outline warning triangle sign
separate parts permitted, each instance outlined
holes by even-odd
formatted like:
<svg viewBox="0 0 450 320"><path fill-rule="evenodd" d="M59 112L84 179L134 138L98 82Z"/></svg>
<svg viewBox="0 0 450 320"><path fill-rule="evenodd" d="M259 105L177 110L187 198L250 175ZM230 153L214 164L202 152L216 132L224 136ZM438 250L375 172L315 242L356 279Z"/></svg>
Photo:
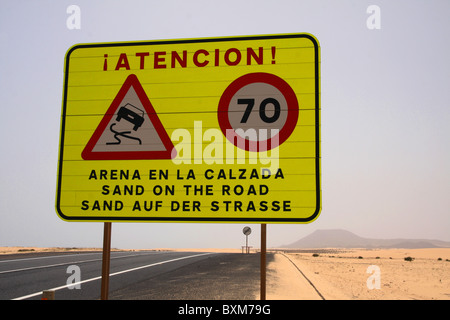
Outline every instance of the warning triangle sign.
<svg viewBox="0 0 450 320"><path fill-rule="evenodd" d="M127 78L82 152L82 158L85 160L130 160L153 159L171 159L176 155L174 146L158 117L152 105L135 74L131 74Z"/></svg>

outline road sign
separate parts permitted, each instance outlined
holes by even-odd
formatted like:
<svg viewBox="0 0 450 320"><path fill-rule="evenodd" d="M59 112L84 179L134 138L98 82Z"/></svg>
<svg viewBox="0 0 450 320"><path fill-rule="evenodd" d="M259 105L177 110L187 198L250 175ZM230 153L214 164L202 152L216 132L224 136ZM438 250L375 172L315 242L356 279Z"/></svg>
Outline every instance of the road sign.
<svg viewBox="0 0 450 320"><path fill-rule="evenodd" d="M250 235L252 230L251 229L251 228L247 226L245 227L244 227L243 231L244 235L248 236L249 235Z"/></svg>
<svg viewBox="0 0 450 320"><path fill-rule="evenodd" d="M309 33L257 36L85 44L75 45L66 53L56 205L58 216L67 221L209 222L296 223L310 222L318 217L321 205L320 175L320 49L317 40Z"/></svg>
<svg viewBox="0 0 450 320"><path fill-rule="evenodd" d="M171 159L174 148L173 144L162 125L156 113L139 81L135 75L132 74L128 76L116 97L106 112L102 120L84 149L81 156L85 160L106 160Z"/></svg>
<svg viewBox="0 0 450 320"><path fill-rule="evenodd" d="M282 79L272 74L266 73L251 73L242 76L230 84L223 94L219 102L218 119L222 131L229 141L237 146L249 151L266 151L275 148L286 140L294 130L298 120L298 103L296 95L290 86Z"/></svg>

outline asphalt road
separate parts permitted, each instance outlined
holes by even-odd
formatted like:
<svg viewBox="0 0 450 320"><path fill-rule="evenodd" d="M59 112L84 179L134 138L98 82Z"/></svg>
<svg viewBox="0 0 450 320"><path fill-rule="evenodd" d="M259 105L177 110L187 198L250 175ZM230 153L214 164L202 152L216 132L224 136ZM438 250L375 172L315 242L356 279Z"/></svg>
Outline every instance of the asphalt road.
<svg viewBox="0 0 450 320"><path fill-rule="evenodd" d="M185 252L163 252L146 251L142 252L111 252L109 299L146 299L150 300L179 299L199 300L204 299L258 299L254 294L259 289L259 255L255 254L248 255L240 254ZM20 299L41 299L43 290L55 290L55 300L94 300L100 298L102 253L97 252L84 252L80 253L70 253L24 254L12 256L0 256L0 300ZM272 257L268 254L268 263Z"/></svg>

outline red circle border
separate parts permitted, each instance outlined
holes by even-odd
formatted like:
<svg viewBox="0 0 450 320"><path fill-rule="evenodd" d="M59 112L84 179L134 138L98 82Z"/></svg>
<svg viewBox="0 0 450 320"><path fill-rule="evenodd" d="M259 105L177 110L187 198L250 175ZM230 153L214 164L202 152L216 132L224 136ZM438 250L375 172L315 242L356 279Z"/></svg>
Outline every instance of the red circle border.
<svg viewBox="0 0 450 320"><path fill-rule="evenodd" d="M282 144L287 140L294 130L298 120L299 110L299 104L295 93L286 81L275 75L267 73L250 73L242 76L233 81L225 90L219 101L218 110L218 120L221 130L226 138L232 143L239 148L244 145L246 151L252 151L261 152L270 150ZM282 93L286 100L288 107L288 116L284 125L277 135L269 139L264 143L247 140L236 134L229 121L228 114L228 109L232 98L238 90L251 83L265 83L274 86ZM227 129L231 129L233 133L227 136ZM276 136L278 139L278 143L272 143Z"/></svg>

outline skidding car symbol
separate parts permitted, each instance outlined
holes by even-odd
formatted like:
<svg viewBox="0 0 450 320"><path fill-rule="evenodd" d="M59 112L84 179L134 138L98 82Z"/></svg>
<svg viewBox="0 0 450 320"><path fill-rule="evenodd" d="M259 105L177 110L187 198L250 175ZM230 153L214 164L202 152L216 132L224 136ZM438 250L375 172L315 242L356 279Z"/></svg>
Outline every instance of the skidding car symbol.
<svg viewBox="0 0 450 320"><path fill-rule="evenodd" d="M137 131L144 121L144 111L134 106L129 103L125 104L127 105L121 107L118 112L117 116L116 121L120 121L122 118L128 121L133 124L134 124L133 131ZM139 111L140 115L134 111L129 108L131 107Z"/></svg>

